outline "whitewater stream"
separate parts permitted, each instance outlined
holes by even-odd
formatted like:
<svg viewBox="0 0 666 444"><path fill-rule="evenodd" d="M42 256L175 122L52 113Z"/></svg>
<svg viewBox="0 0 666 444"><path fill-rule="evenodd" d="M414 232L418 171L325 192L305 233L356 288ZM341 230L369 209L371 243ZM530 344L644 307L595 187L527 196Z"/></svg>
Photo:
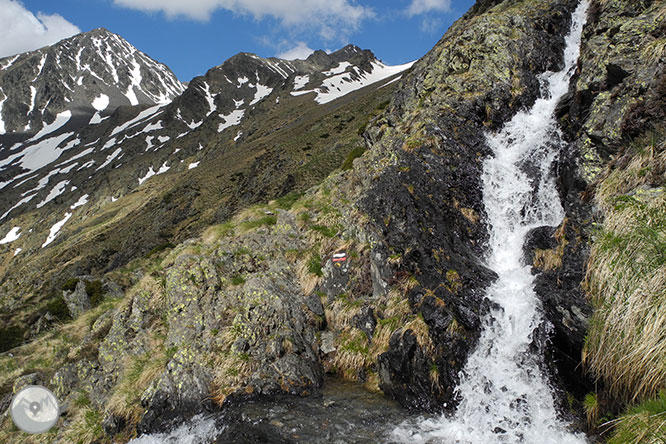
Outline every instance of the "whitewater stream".
<svg viewBox="0 0 666 444"><path fill-rule="evenodd" d="M541 357L529 352L534 332L543 321L539 301L534 291L534 279L530 266L523 262L523 245L528 231L541 226L557 226L562 222L564 214L551 169L563 142L553 114L558 101L566 93L578 59L583 25L585 21L588 2L583 0L574 13L570 33L566 38L565 65L562 71L543 73L540 78L544 94L531 109L517 114L499 133L487 136L487 141L494 154L485 162L482 179L484 200L490 233L486 264L497 273L498 279L488 290L487 297L499 306L486 320L477 348L470 356L463 371L457 393L462 400L453 418L425 419L416 424L405 423L393 432L394 439L406 443L462 443L477 444L496 443L563 444L586 443L584 436L568 432L566 423L559 419L551 388L540 367Z"/></svg>
<svg viewBox="0 0 666 444"><path fill-rule="evenodd" d="M139 437L132 444L257 442L358 443L396 442L414 444L518 444L583 444L587 442L584 435L571 432L566 422L559 417L548 378L541 371L543 357L530 351L534 333L543 321L539 300L534 291L534 277L523 259L523 245L527 234L534 228L560 225L564 216L552 171L562 145L562 138L554 117L555 106L568 89L580 51L582 29L585 22L588 0L583 0L574 12L570 33L566 36L565 67L559 72L547 72L541 75L542 95L530 110L518 113L500 132L486 136L494 155L485 162L482 178L484 200L490 232L486 263L499 277L488 290L487 297L498 306L487 318L476 350L471 354L463 371L457 393L461 400L455 415L432 418L410 418L396 406L339 384L330 386L322 399L301 399L245 406L241 416L248 426L257 428L262 435L243 441L235 431L226 439L221 435L227 426L223 416L197 417L169 433Z"/></svg>

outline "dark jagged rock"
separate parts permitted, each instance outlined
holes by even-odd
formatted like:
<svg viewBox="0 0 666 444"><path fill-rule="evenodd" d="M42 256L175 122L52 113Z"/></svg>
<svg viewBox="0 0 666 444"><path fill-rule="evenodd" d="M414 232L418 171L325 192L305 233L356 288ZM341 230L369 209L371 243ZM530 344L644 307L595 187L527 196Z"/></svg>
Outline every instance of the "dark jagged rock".
<svg viewBox="0 0 666 444"><path fill-rule="evenodd" d="M209 391L212 377L210 370L187 358L187 355L182 354L173 359L168 365L166 370L158 381L151 386L142 396L141 403L145 411L137 427L138 433L149 433L166 429L197 413L214 410L215 404L210 398Z"/></svg>
<svg viewBox="0 0 666 444"><path fill-rule="evenodd" d="M380 387L384 393L394 398L404 406L411 408L426 410L441 409L443 405L423 394L431 392L433 383L429 375L430 365L430 359L427 352L421 348L412 330L395 332L390 338L389 351L381 355L378 360L378 372L381 380Z"/></svg>

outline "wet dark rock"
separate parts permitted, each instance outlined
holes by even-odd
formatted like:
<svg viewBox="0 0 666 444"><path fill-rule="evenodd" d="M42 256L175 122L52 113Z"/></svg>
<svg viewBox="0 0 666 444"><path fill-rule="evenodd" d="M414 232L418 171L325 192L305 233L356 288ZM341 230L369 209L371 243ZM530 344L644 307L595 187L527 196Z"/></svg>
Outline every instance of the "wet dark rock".
<svg viewBox="0 0 666 444"><path fill-rule="evenodd" d="M539 249L542 250L549 250L557 247L558 243L554 236L556 228L546 226L534 229L529 232L526 237L523 249L526 263L531 264L534 262L535 250Z"/></svg>
<svg viewBox="0 0 666 444"><path fill-rule="evenodd" d="M329 258L322 269L323 277L322 281L318 288L326 295L329 303L346 291L348 282L349 284L351 262L349 259L343 262L334 262Z"/></svg>
<svg viewBox="0 0 666 444"><path fill-rule="evenodd" d="M365 305L358 314L354 316L352 322L354 326L365 333L370 341L377 325L377 321L374 314L373 308Z"/></svg>
<svg viewBox="0 0 666 444"><path fill-rule="evenodd" d="M156 431L163 430L169 426L193 415L205 411L210 411L214 409L214 404L209 395L209 389L212 377L209 370L193 362L182 362L189 359L182 354L177 356L168 364L166 372L142 395L141 404L146 410L137 428L139 433L150 433Z"/></svg>
<svg viewBox="0 0 666 444"><path fill-rule="evenodd" d="M290 444L297 442L284 436L283 432L276 426L262 421L256 422L246 420L234 421L230 425L226 425L220 436L215 441L216 444Z"/></svg>
<svg viewBox="0 0 666 444"><path fill-rule="evenodd" d="M124 418L114 415L109 415L103 420L102 427L104 431L107 436L114 436L122 431L126 427L126 422Z"/></svg>
<svg viewBox="0 0 666 444"><path fill-rule="evenodd" d="M307 297L305 302L307 307L314 315L322 317L326 314L322 303L320 297L316 293L312 293L311 295Z"/></svg>
<svg viewBox="0 0 666 444"><path fill-rule="evenodd" d="M403 331L398 330L391 337L388 351L379 356L378 363L378 372L381 380L380 387L384 393L397 400L401 405L424 410L440 409L441 405L432 400L430 395L432 383L429 376L430 360L426 352L418 343L416 336L412 330Z"/></svg>

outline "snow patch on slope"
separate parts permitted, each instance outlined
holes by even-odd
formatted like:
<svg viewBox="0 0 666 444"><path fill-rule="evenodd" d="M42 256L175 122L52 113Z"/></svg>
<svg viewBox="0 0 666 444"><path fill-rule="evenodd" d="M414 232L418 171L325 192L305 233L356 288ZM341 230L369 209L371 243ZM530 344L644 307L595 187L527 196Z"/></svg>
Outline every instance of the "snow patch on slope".
<svg viewBox="0 0 666 444"><path fill-rule="evenodd" d="M46 125L33 137L29 140L38 140L44 136L48 134L52 133L64 126L68 122L72 116L72 111L68 110L61 113L57 114L56 119L50 124Z"/></svg>
<svg viewBox="0 0 666 444"><path fill-rule="evenodd" d="M42 207L63 193L70 181L66 180L60 182L53 187L45 199L41 202L36 205L36 208L40 208Z"/></svg>
<svg viewBox="0 0 666 444"><path fill-rule="evenodd" d="M333 74L333 76L325 79L320 87L310 90L296 91L292 91L290 95L297 96L307 94L312 92L316 93L315 101L319 104L326 104L357 90L381 81L408 69L415 63L413 62L402 65L392 66L388 66L380 62L376 61L372 63L372 71L367 73L355 66L351 71L338 73L342 69L342 65L349 62L343 62L336 68L330 71L325 72L324 74ZM351 65L346 65L345 69L349 67Z"/></svg>
<svg viewBox="0 0 666 444"><path fill-rule="evenodd" d="M260 84L256 84L256 88L257 90L253 99L250 103L249 105L251 106L259 102L269 95L270 95L273 90L273 89L266 86Z"/></svg>
<svg viewBox="0 0 666 444"><path fill-rule="evenodd" d="M20 236L20 232L21 228L19 227L13 227L0 242L0 246L1 245L7 244L13 242L19 238Z"/></svg>
<svg viewBox="0 0 666 444"><path fill-rule="evenodd" d="M311 78L307 75L303 75L305 76L296 76L294 79L294 85L293 89L294 91L299 90L306 86L309 82Z"/></svg>
<svg viewBox="0 0 666 444"><path fill-rule="evenodd" d="M49 234L46 240L40 248L44 248L54 241L59 232L64 225L71 217L73 213L67 212L62 220L59 221L50 228Z"/></svg>
<svg viewBox="0 0 666 444"><path fill-rule="evenodd" d="M229 113L231 114L225 115L220 114L220 118L223 119L223 123L220 123L218 127L218 132L221 132L230 127L240 124L246 110L236 110Z"/></svg>
<svg viewBox="0 0 666 444"><path fill-rule="evenodd" d="M92 103L93 108L94 108L99 112L100 112L104 110L109 106L110 100L108 96L104 94L100 94L100 96L95 98Z"/></svg>

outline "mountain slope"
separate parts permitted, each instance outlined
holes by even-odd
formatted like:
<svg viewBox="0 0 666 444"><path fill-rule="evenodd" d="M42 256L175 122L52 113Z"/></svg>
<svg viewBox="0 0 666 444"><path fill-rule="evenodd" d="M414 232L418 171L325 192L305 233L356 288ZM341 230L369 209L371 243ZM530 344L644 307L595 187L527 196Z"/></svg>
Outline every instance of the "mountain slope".
<svg viewBox="0 0 666 444"><path fill-rule="evenodd" d="M158 108L120 108L109 118L73 136L86 145L73 148L62 168L84 159L99 174L56 172L30 204L17 207L1 227L3 334L5 349L27 342L0 357L0 388L5 400L21 384L45 382L72 407L53 435L53 441L126 441L137 433L163 429L202 410L234 409L234 402L267 394L311 395L320 389L325 371L360 381L414 409L439 411L455 407L459 372L477 341L484 313L493 308L483 294L495 277L482 260L487 231L480 186L483 159L489 154L486 137L541 96L538 73L561 68L564 38L576 0L481 0L447 32L440 42L410 69L358 90L380 65L370 58L347 61L360 52L351 46L329 56L318 51L306 62L287 62L241 54L196 80L169 105ZM526 360L534 353L561 392L562 414L567 416L593 387L582 373L581 354L592 310L584 292L589 291L598 307L588 343L588 362L599 379L597 407L617 411L617 399L652 395L663 386L663 343L630 339L660 328L663 298L664 131L663 126L663 5L652 1L607 0L593 3L576 76L556 111L570 143L557 164L558 187L567 215L562 227L534 229L525 248L526 263L532 265L547 321L535 327ZM615 290L629 284L636 307L614 306ZM281 436L279 424L255 422L244 426ZM616 351L623 348L631 358L652 360L654 367L635 365ZM32 195L26 182L5 206ZM0 434L9 441L17 435L5 418ZM651 427L661 427L653 405L646 403ZM58 194L61 180L70 180L78 189ZM633 345L653 344L648 354L635 355ZM631 409L627 429L646 415ZM533 178L539 174L527 160L523 171ZM626 276L648 277L652 285L647 290L640 279ZM328 103L327 95L353 91ZM345 168L330 174L345 159ZM38 208L52 194L59 195Z"/></svg>
<svg viewBox="0 0 666 444"><path fill-rule="evenodd" d="M43 303L62 282L75 275L108 272L160 245L181 241L209 224L226 220L234 211L251 203L309 187L318 182L341 164L347 154L362 143L357 131L369 115L389 99L394 84L381 88L398 77L405 67L378 75L384 66L369 52L350 46L329 55L318 52L306 61L265 60L251 54L240 54L189 83L184 92L167 105L120 107L108 116L72 132L53 124L22 144L12 147L10 156L0 162L3 178L0 200L2 231L18 234L1 246L6 260L2 266L0 298L7 309L6 320L14 315L14 323L21 324L36 311L43 313ZM309 76L314 87L348 69L347 94L325 104L318 104L311 95L292 95L297 77ZM42 264L48 276L37 276L35 264ZM35 298L16 297L25 291L34 292ZM20 308L28 300L29 310Z"/></svg>

